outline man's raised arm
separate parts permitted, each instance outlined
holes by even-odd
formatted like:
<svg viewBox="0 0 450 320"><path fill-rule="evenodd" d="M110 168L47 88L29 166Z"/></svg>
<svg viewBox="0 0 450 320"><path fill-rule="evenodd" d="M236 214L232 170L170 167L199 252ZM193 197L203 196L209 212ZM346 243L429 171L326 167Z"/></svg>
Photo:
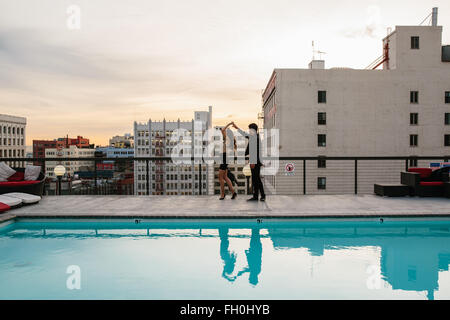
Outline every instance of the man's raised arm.
<svg viewBox="0 0 450 320"><path fill-rule="evenodd" d="M242 136L246 137L250 136L248 135L250 134L242 130L238 127L237 126L234 122L232 122L232 126L236 129L237 129L237 130Z"/></svg>

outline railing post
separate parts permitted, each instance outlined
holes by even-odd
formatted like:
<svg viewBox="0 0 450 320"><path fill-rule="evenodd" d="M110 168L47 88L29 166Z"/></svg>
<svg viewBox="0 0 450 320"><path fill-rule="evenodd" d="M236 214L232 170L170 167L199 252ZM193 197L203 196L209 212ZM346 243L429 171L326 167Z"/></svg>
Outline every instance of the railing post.
<svg viewBox="0 0 450 320"><path fill-rule="evenodd" d="M405 161L405 171L407 172L409 168L408 158L406 158Z"/></svg>
<svg viewBox="0 0 450 320"><path fill-rule="evenodd" d="M94 162L94 186L95 192L97 195L97 159L95 159Z"/></svg>
<svg viewBox="0 0 450 320"><path fill-rule="evenodd" d="M304 159L303 162L303 194L306 195L306 159Z"/></svg>
<svg viewBox="0 0 450 320"><path fill-rule="evenodd" d="M199 165L199 195L202 195L202 167L200 162Z"/></svg>
<svg viewBox="0 0 450 320"><path fill-rule="evenodd" d="M356 158L354 161L354 193L357 194L358 192L358 186L357 182L358 178L358 161Z"/></svg>
<svg viewBox="0 0 450 320"><path fill-rule="evenodd" d="M149 195L150 195L149 191L150 193L149 186L150 186L149 181L149 161L147 158L146 163L146 194Z"/></svg>
<svg viewBox="0 0 450 320"><path fill-rule="evenodd" d="M47 192L48 194L48 190L49 188L47 178L45 178L43 192L44 195L48 195ZM42 163L43 167L43 170L42 171L45 177L46 177L46 171L45 158L44 158Z"/></svg>

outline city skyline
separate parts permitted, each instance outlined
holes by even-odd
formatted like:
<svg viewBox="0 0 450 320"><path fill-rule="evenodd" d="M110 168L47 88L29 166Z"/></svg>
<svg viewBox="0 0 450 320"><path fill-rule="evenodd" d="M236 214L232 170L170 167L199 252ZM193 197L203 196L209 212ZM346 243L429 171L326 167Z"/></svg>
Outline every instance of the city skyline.
<svg viewBox="0 0 450 320"><path fill-rule="evenodd" d="M192 3L131 1L126 4L98 1L94 4L87 1L48 1L36 3L0 0L1 9L0 16L0 113L27 117L26 145L30 146L33 139L50 139L61 136L86 136L96 145L106 145L109 138L117 134L132 131L133 121L190 119L193 110L206 110L209 105L213 106L213 125L220 125L234 120L242 127L257 120L257 114L261 109L261 92L274 68L306 68L312 57L312 40L316 50L327 52L323 57L327 68L334 67L364 68L382 53L380 41L386 35L388 27L394 28L398 25L418 25L429 13L432 6L439 6L439 24L450 19L450 4L444 1L411 4L406 1L362 1L357 3L328 1L312 3L302 1L260 2L249 1L242 3L236 1L218 2L196 1ZM79 5L81 21L80 30L70 30L67 26L69 5ZM450 33L444 30L442 43L450 43Z"/></svg>

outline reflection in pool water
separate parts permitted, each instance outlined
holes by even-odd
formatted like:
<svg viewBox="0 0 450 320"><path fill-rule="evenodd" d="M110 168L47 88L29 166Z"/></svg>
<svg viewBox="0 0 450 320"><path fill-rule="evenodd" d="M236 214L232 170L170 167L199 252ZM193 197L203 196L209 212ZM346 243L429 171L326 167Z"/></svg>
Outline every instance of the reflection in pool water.
<svg viewBox="0 0 450 320"><path fill-rule="evenodd" d="M450 220L405 220L385 219L382 223L379 219L364 220L323 220L315 221L278 219L259 222L255 220L178 220L106 221L20 221L0 229L0 298L5 299L135 299L314 299L331 298L344 299L450 299ZM68 290L66 286L68 265L78 265L81 271L81 290Z"/></svg>
<svg viewBox="0 0 450 320"><path fill-rule="evenodd" d="M222 276L229 281L234 281L238 277L248 272L249 274L249 283L255 285L258 283L258 276L261 271L262 255L262 246L260 238L259 229L254 227L251 230L250 247L245 252L247 259L247 265L245 268L238 272L236 276L231 276L235 268L236 256L235 252L230 252L229 249L228 228L221 227L219 228L220 244L220 254L224 264Z"/></svg>

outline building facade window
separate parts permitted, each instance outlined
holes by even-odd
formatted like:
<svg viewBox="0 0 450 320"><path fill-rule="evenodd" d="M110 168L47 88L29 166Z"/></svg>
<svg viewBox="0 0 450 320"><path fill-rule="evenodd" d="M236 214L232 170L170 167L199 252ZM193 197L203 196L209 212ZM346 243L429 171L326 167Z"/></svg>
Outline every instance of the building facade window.
<svg viewBox="0 0 450 320"><path fill-rule="evenodd" d="M321 147L326 147L326 135L324 134L319 134L318 137L318 146Z"/></svg>
<svg viewBox="0 0 450 320"><path fill-rule="evenodd" d="M450 125L450 113L445 113L445 125Z"/></svg>
<svg viewBox="0 0 450 320"><path fill-rule="evenodd" d="M450 134L446 134L444 137L444 146L449 147L450 145Z"/></svg>
<svg viewBox="0 0 450 320"><path fill-rule="evenodd" d="M414 134L410 135L410 146L413 147L417 147L418 145L418 135Z"/></svg>
<svg viewBox="0 0 450 320"><path fill-rule="evenodd" d="M319 168L326 168L326 160L324 159L318 159L317 166Z"/></svg>
<svg viewBox="0 0 450 320"><path fill-rule="evenodd" d="M318 125L326 125L326 113L324 112L319 112L318 115Z"/></svg>
<svg viewBox="0 0 450 320"><path fill-rule="evenodd" d="M410 125L418 125L418 113L410 113Z"/></svg>
<svg viewBox="0 0 450 320"><path fill-rule="evenodd" d="M317 188L320 190L325 190L326 188L326 177L318 177L317 180Z"/></svg>
<svg viewBox="0 0 450 320"><path fill-rule="evenodd" d="M410 103L415 104L417 104L419 101L419 92L417 91L410 91Z"/></svg>
<svg viewBox="0 0 450 320"><path fill-rule="evenodd" d="M420 38L417 36L412 36L411 39L411 49L419 49L420 47Z"/></svg>
<svg viewBox="0 0 450 320"><path fill-rule="evenodd" d="M326 91L318 91L318 103L326 103Z"/></svg>
<svg viewBox="0 0 450 320"><path fill-rule="evenodd" d="M417 159L409 159L409 167L417 167L418 165Z"/></svg>
<svg viewBox="0 0 450 320"><path fill-rule="evenodd" d="M450 113L446 112L444 118L444 124L449 125L450 125Z"/></svg>
<svg viewBox="0 0 450 320"><path fill-rule="evenodd" d="M450 91L446 91L445 94L445 102L446 104L450 103Z"/></svg>

